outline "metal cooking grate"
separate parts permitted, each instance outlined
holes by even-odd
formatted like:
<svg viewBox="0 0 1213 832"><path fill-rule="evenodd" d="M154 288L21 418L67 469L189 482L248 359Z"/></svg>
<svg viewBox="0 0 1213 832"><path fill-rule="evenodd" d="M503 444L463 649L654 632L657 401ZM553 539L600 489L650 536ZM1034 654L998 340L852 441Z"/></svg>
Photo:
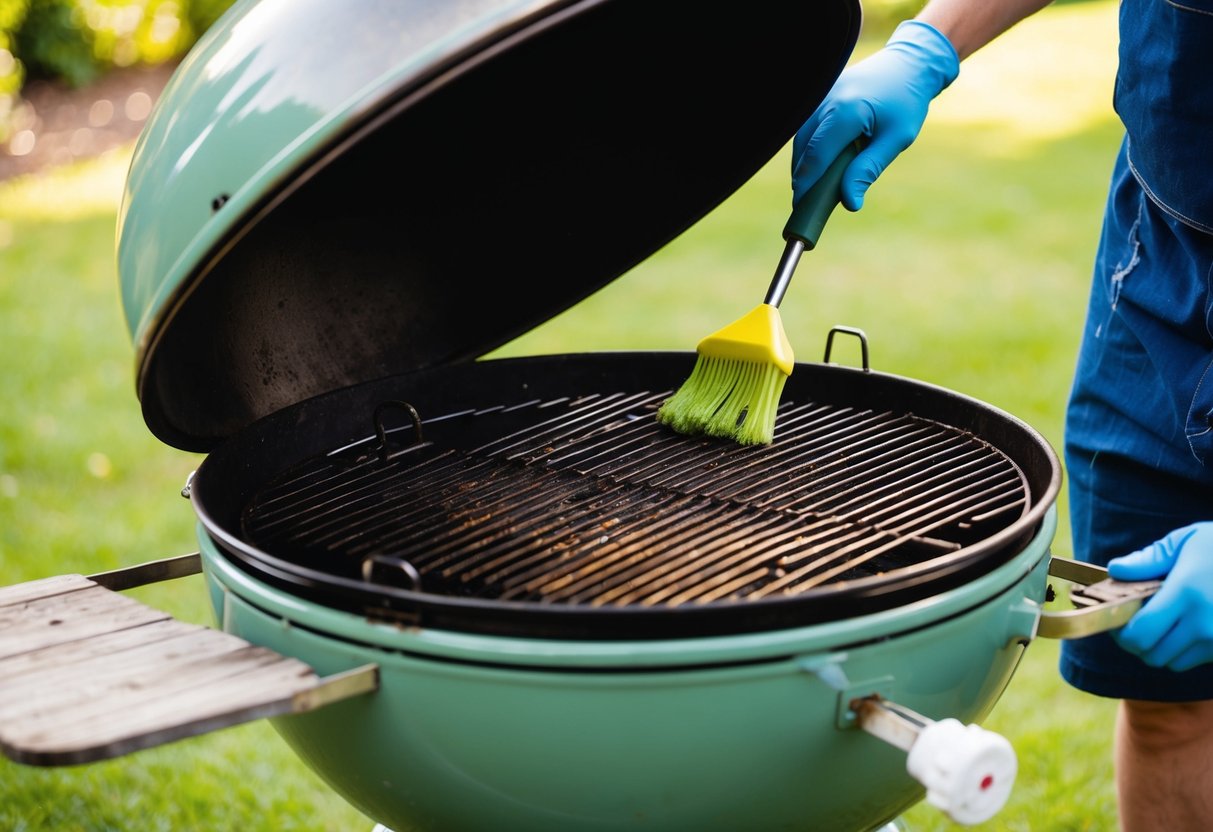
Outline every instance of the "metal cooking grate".
<svg viewBox="0 0 1213 832"><path fill-rule="evenodd" d="M271 554L313 569L447 595L556 604L670 606L734 599L793 595L819 585L886 573L955 551L1014 523L1029 507L1027 487L1019 468L1001 452L970 434L913 416L811 403L783 403L774 445L761 449L677 436L656 424L653 413L668 392L590 396L458 414L425 423L426 442L374 450L370 441L301 464L258 495L243 515L246 538Z"/></svg>

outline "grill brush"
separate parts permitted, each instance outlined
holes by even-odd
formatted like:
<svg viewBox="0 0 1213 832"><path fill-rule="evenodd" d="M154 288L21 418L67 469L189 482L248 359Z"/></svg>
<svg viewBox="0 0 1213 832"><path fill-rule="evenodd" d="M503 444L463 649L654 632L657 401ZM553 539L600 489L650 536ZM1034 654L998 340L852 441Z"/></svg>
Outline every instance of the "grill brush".
<svg viewBox="0 0 1213 832"><path fill-rule="evenodd" d="M683 434L706 434L735 440L742 444L770 444L773 440L776 417L782 389L794 366L794 354L777 311L803 252L814 248L827 219L840 200L840 185L844 170L858 152L857 143L846 147L795 207L783 230L786 246L764 301L742 317L698 343L696 364L686 382L658 409L657 420Z"/></svg>

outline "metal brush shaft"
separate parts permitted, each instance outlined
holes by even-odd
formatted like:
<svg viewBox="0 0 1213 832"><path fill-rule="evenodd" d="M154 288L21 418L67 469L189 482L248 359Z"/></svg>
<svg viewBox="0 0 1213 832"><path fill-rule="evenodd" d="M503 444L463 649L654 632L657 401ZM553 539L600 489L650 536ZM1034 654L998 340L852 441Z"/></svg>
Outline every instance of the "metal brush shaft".
<svg viewBox="0 0 1213 832"><path fill-rule="evenodd" d="M787 243L764 303L777 308L783 300L802 253L815 247L826 222L835 207L840 203L842 176L851 161L855 159L861 147L861 142L857 141L846 146L828 166L821 176L797 202L783 231L783 236Z"/></svg>
<svg viewBox="0 0 1213 832"><path fill-rule="evenodd" d="M785 295L802 254L805 249L805 243L797 238L790 238L787 243L773 279L763 303L778 308Z"/></svg>

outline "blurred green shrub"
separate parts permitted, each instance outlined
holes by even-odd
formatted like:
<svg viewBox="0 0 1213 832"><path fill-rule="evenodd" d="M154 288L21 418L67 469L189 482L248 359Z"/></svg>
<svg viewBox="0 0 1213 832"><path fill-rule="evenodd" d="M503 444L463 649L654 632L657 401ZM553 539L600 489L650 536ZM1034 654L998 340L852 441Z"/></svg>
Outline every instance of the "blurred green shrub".
<svg viewBox="0 0 1213 832"><path fill-rule="evenodd" d="M31 79L51 79L77 87L89 83L110 68L144 64L156 64L180 57L213 22L232 4L233 0L0 0L0 143L6 139L5 123L20 101L20 89Z"/></svg>
<svg viewBox="0 0 1213 832"><path fill-rule="evenodd" d="M22 63L16 59L13 34L27 15L28 0L0 0L0 98L15 96L23 84L25 75Z"/></svg>
<svg viewBox="0 0 1213 832"><path fill-rule="evenodd" d="M25 13L12 33L12 50L17 63L23 67L27 77L57 77L74 86L82 85L94 79L98 69L98 62L94 57L90 42L81 24L78 8L66 0L8 0L12 5L25 5Z"/></svg>

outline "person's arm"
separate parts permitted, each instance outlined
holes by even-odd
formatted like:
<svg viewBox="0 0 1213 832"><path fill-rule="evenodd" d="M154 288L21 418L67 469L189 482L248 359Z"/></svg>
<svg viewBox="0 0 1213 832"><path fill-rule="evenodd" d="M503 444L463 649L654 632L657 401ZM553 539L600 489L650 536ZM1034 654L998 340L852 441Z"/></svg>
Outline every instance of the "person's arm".
<svg viewBox="0 0 1213 832"><path fill-rule="evenodd" d="M860 208L867 189L890 163L915 140L925 120L929 103L959 75L960 61L1028 15L1046 6L1049 0L932 0L914 20L901 23L883 49L845 70L820 106L798 131L793 145L792 186L796 203L845 147L861 137L865 146L843 173L842 204L852 212Z"/></svg>
<svg viewBox="0 0 1213 832"><path fill-rule="evenodd" d="M1015 24L1048 5L1051 0L1006 0L1002 3L995 0L933 0L914 18L932 26L948 38L962 61Z"/></svg>

